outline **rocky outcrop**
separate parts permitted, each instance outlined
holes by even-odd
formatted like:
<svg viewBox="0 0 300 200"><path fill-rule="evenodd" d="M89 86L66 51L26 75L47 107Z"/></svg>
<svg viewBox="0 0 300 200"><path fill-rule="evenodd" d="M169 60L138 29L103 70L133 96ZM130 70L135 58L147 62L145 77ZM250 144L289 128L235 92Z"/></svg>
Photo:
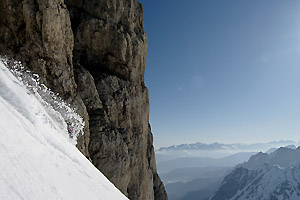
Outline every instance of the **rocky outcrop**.
<svg viewBox="0 0 300 200"><path fill-rule="evenodd" d="M147 41L143 25L143 6L135 0L14 0L1 0L0 5L0 53L21 61L32 70L40 75L44 83L58 93L75 107L86 122L85 134L79 139L78 147L89 160L102 172L126 195L131 199L154 199L165 200L167 196L162 183L156 171L152 134L148 123L149 119L149 108L148 91L144 84L144 74L147 51Z"/></svg>

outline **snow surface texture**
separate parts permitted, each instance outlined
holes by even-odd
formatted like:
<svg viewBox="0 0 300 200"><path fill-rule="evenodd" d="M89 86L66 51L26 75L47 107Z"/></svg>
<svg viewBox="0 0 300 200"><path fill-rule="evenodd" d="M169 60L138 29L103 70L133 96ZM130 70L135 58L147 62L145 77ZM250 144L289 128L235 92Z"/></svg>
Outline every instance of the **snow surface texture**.
<svg viewBox="0 0 300 200"><path fill-rule="evenodd" d="M77 114L74 109L72 109L70 105L64 102L58 95L54 93L43 84L40 84L39 80L39 76L37 74L33 74L28 70L26 70L20 62L10 60L0 56L0 62L4 62L5 66L9 68L11 73L16 76L19 81L19 83L35 96L43 106L52 119L56 121L58 126L64 131L68 128L71 130L68 134L69 134L69 139L74 145L77 144L77 137L83 133L84 123L82 117ZM67 127L66 121L70 124L69 127Z"/></svg>
<svg viewBox="0 0 300 200"><path fill-rule="evenodd" d="M54 109L49 115L49 107L45 107L36 96L26 89L20 81L12 75L10 71L0 61L0 155L1 159L0 166L0 199L11 200L28 199L32 200L49 199L79 200L86 199L91 200L95 199L100 200L106 200L127 199L124 195L97 170L78 150L70 140L66 129L61 126L61 121L57 121L57 118L53 117Z"/></svg>

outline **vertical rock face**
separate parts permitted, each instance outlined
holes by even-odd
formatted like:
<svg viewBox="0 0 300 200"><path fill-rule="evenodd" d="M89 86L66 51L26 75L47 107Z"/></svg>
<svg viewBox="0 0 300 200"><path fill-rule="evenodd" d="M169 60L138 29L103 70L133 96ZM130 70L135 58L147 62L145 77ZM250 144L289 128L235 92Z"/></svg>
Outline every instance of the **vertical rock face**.
<svg viewBox="0 0 300 200"><path fill-rule="evenodd" d="M129 80L132 82L143 82L147 47L146 36L143 23L143 10L142 5L135 0L75 0L65 0L70 11L75 40L74 53L74 60L79 62L90 70L92 74L99 72L104 72L109 73L123 79Z"/></svg>
<svg viewBox="0 0 300 200"><path fill-rule="evenodd" d="M84 118L86 123L85 134L79 139L78 147L89 160L102 172L126 195L131 199L157 199L162 200L167 199L164 187L156 171L152 134L149 123L149 108L148 91L144 84L144 74L147 51L147 41L143 23L143 6L135 0L11 0L1 0L0 5L0 55L4 54L21 61L28 67L42 77L42 81L72 104Z"/></svg>
<svg viewBox="0 0 300 200"><path fill-rule="evenodd" d="M74 95L76 87L73 75L72 62L73 36L68 11L62 0L50 0L38 1L38 3L34 0L18 0L14 1L4 0L0 3L1 12L0 16L1 20L1 28L0 33L2 53L5 45L8 47L11 52L3 52L7 54L10 53L27 64L31 63L33 70L38 72L45 80L49 86L64 95Z"/></svg>

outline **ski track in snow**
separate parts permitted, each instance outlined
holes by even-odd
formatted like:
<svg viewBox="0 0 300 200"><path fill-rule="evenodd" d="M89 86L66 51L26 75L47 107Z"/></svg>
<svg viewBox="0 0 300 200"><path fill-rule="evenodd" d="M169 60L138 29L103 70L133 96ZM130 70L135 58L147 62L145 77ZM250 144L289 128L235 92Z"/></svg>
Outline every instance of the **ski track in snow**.
<svg viewBox="0 0 300 200"><path fill-rule="evenodd" d="M0 166L0 199L11 200L57 200L61 199L66 200L81 200L85 199L90 200L108 200L127 199L124 195L97 170L79 151L68 139L67 131L59 129L59 126L47 113L40 102L27 90L22 85L9 71L0 61L0 155L1 159Z"/></svg>

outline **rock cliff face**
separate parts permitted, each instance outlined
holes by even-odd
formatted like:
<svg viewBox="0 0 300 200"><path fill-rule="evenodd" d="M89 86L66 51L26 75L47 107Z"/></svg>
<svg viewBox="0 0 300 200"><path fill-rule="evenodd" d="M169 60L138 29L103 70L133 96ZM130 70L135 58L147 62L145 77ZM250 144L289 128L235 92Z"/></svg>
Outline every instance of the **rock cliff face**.
<svg viewBox="0 0 300 200"><path fill-rule="evenodd" d="M156 171L152 134L149 123L149 108L148 91L144 84L144 74L147 51L147 41L143 23L143 6L135 0L1 0L0 5L0 54L22 61L24 65L40 75L44 83L58 93L75 107L86 122L85 134L79 139L78 146L82 153L126 195L131 199L149 200L154 199L165 200L167 196L163 185Z"/></svg>

